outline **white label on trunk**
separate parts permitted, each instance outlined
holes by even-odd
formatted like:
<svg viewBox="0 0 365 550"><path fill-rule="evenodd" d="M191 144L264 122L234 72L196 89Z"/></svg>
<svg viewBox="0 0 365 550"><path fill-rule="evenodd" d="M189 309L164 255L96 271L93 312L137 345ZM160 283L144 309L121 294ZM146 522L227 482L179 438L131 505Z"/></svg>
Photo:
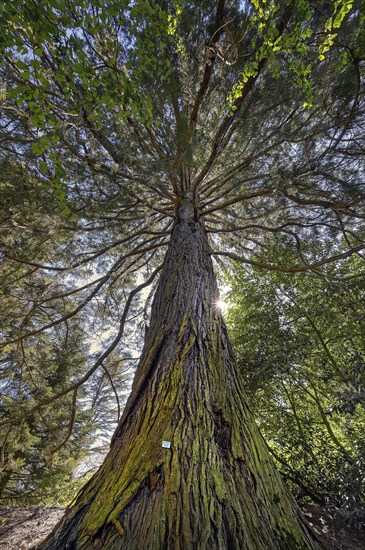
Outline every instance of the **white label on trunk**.
<svg viewBox="0 0 365 550"><path fill-rule="evenodd" d="M170 448L171 446L171 442L167 441L162 441L162 447L165 448Z"/></svg>

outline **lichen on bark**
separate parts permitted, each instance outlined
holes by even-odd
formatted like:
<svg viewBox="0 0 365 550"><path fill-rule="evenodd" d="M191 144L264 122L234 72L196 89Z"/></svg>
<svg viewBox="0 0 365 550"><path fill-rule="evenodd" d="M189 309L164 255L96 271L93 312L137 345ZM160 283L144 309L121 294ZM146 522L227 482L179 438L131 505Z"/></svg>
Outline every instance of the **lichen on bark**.
<svg viewBox="0 0 365 550"><path fill-rule="evenodd" d="M222 315L216 306L218 291L204 225L185 210L175 225L152 307L150 328L147 334L141 359L123 416L114 435L110 451L100 469L82 490L73 506L48 540L42 545L44 550L73 548L78 549L225 549L311 549L320 547L304 523L296 505L280 479L247 406L241 380L238 375ZM162 441L170 441L171 448L162 448Z"/></svg>

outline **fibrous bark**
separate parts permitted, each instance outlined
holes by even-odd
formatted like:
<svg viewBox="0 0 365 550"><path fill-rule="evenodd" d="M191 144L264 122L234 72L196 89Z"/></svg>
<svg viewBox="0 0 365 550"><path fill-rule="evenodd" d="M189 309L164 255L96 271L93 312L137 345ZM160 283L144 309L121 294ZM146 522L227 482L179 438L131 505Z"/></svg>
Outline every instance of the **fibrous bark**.
<svg viewBox="0 0 365 550"><path fill-rule="evenodd" d="M218 291L205 231L201 222L194 219L192 208L182 208L174 229L152 308L151 322L129 400L113 439L110 451L102 466L81 492L73 506L48 540L43 545L43 549L186 549L306 549L319 547L306 527L291 496L287 492L269 456L266 446L253 421L245 400L242 382L237 372L222 315L216 306ZM171 448L162 448L163 440L171 443Z"/></svg>

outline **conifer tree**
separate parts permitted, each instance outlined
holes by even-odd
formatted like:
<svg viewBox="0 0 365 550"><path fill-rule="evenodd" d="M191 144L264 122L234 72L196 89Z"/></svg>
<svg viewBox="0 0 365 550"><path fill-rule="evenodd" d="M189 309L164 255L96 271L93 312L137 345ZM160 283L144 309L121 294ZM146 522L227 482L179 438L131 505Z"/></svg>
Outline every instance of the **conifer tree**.
<svg viewBox="0 0 365 550"><path fill-rule="evenodd" d="M80 388L109 360L121 354L133 308L144 288L155 289L144 345L130 395L103 466L87 484L44 548L313 548L318 547L278 475L248 409L217 300L218 294L212 258L220 265L232 259L252 266L289 273L308 272L331 277L331 266L364 249L361 221L364 215L363 166L359 161L363 119L362 72L364 41L362 3L349 1L329 3L303 0L238 2L232 1L177 2L58 0L38 4L24 0L20 9L7 1L0 7L4 122L1 128L3 150L15 158L28 160L27 170L35 174L60 207L67 239L49 255L45 242L35 249L8 256L8 260L47 274L54 273L58 292L52 284L4 337L5 346L17 346L48 331L57 331L71 320L111 331L109 340L85 373L28 409L28 415L70 394L77 400ZM265 238L284 235L293 241L297 255L291 263L277 264L268 252ZM39 314L50 299L62 304L62 310L45 322ZM324 233L332 236L334 247L303 247L303 239L316 241ZM91 278L79 287L74 280L88 269Z"/></svg>

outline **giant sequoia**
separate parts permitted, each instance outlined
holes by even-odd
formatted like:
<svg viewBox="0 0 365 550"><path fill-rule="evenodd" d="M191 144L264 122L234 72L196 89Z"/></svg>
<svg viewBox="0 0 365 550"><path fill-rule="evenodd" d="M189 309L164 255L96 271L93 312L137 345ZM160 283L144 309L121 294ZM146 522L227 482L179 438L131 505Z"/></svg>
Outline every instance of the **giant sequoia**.
<svg viewBox="0 0 365 550"><path fill-rule="evenodd" d="M286 492L248 410L221 315L215 306L218 295L205 229L190 206L182 206L179 211L181 217L172 231L171 240L152 307L152 322L145 340L145 346L126 408L113 438L111 449L102 467L81 493L65 522L44 548L63 548L77 541L77 547L91 547L95 542L101 548L211 548L316 548L298 516L292 500ZM171 443L171 449L162 448L163 440Z"/></svg>
<svg viewBox="0 0 365 550"><path fill-rule="evenodd" d="M123 352L128 328L139 292L152 285L154 292L143 349L128 400L103 465L83 490L43 548L317 548L275 469L267 449L249 413L221 314L217 307L218 293L212 258L221 266L232 259L260 268L332 277L331 266L364 249L361 221L364 215L361 154L363 33L361 6L350 2L200 2L64 2L56 0L41 6L24 0L20 13L6 1L0 11L5 31L1 42L3 91L2 155L38 180L59 205L46 215L53 222L41 230L32 216L23 220L23 233L2 248L7 276L14 286L5 299L16 306L17 315L7 317L3 331L7 354L20 347L23 366L36 340L45 333L64 345L72 331L70 318L88 330L110 329L110 336L89 366L61 387L39 391L37 401L25 405L1 424L5 432L27 415L39 415L59 399L70 407L70 423L55 452L59 452L71 438L81 388ZM278 264L272 254L277 239L285 239L292 252L289 262ZM20 306L29 292L32 299L24 311ZM6 223L20 225L12 211Z"/></svg>

